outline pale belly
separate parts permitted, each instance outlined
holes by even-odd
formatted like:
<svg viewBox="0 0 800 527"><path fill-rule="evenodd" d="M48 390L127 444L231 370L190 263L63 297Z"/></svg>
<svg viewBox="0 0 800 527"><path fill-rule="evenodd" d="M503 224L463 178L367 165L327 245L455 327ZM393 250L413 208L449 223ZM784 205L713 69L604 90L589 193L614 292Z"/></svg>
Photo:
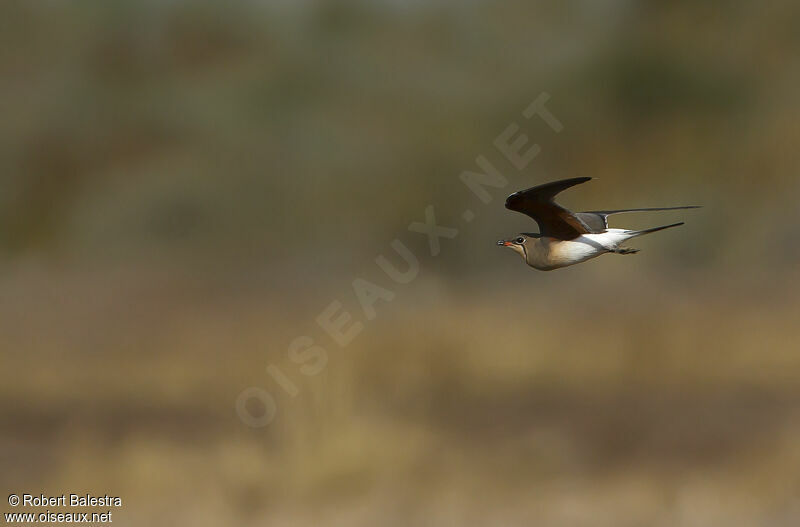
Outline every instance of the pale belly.
<svg viewBox="0 0 800 527"><path fill-rule="evenodd" d="M540 238L534 251L529 255L528 264L540 270L551 270L581 263L614 250L617 245L630 236L624 231L614 232L610 231L602 234L587 234L573 240L558 240L550 238Z"/></svg>

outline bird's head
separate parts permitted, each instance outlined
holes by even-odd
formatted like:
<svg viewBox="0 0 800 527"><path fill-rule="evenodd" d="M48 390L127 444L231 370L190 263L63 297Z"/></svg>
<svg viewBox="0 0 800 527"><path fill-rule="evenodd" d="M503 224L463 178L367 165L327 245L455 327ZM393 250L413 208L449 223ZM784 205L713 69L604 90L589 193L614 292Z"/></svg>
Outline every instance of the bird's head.
<svg viewBox="0 0 800 527"><path fill-rule="evenodd" d="M525 259L527 259L528 244L533 237L532 235L524 234L520 234L515 237L507 240L501 240L497 242L498 246L510 248L519 254Z"/></svg>

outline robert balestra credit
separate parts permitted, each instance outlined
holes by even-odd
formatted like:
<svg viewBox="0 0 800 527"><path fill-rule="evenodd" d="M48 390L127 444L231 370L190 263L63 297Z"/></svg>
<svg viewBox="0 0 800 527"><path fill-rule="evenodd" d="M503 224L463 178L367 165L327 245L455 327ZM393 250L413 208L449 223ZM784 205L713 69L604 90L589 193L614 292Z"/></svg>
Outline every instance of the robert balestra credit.
<svg viewBox="0 0 800 527"><path fill-rule="evenodd" d="M57 496L46 496L43 494L36 496L29 494L23 494L22 506L39 507L47 506L54 507L63 506L80 507L122 507L122 501L120 497L114 497L106 495L100 496L94 496L90 494L83 495L73 494Z"/></svg>

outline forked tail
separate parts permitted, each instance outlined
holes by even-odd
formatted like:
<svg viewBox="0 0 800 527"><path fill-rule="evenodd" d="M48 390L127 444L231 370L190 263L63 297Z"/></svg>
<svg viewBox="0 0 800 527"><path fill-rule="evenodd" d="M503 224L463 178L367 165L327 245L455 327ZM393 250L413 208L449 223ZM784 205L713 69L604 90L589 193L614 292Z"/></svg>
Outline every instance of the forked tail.
<svg viewBox="0 0 800 527"><path fill-rule="evenodd" d="M685 221L672 224L653 228L644 230L636 231L631 231L632 237L636 237L656 232L675 227L679 226L684 225Z"/></svg>

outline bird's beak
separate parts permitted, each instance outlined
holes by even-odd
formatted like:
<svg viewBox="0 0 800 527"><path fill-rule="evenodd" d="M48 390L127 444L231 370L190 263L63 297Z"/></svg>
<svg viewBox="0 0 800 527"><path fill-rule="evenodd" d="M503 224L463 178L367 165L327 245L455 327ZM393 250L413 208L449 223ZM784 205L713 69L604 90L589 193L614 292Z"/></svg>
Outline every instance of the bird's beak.
<svg viewBox="0 0 800 527"><path fill-rule="evenodd" d="M497 242L497 245L500 246L507 247L512 245L512 243L507 241L501 240Z"/></svg>

